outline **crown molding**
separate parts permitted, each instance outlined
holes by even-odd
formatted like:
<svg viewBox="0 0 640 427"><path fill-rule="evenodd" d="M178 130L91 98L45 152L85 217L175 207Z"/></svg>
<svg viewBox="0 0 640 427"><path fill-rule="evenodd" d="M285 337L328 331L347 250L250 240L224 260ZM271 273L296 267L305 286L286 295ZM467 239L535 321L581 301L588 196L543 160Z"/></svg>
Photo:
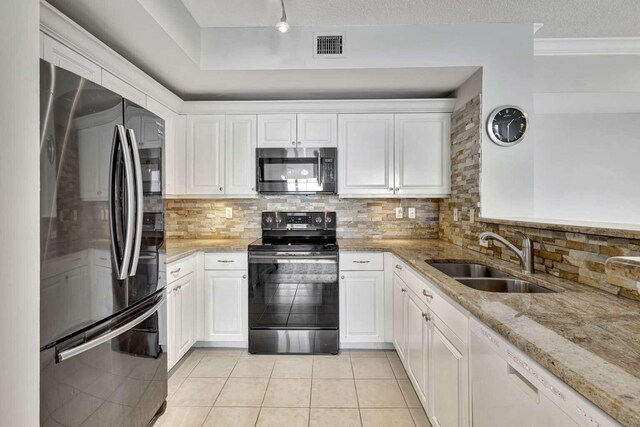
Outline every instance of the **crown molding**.
<svg viewBox="0 0 640 427"><path fill-rule="evenodd" d="M565 56L588 55L640 55L640 37L612 37L610 38L540 38L534 39L534 55L539 56Z"/></svg>

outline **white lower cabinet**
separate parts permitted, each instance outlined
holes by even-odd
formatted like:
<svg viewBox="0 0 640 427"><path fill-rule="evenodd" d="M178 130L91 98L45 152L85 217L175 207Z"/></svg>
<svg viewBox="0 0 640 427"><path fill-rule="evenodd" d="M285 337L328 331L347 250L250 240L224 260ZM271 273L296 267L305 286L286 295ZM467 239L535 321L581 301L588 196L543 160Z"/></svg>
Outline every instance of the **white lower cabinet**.
<svg viewBox="0 0 640 427"><path fill-rule="evenodd" d="M248 276L246 270L206 270L204 275L205 280L204 284L205 298L204 304L205 340L213 342L224 342L229 343L246 342L248 338Z"/></svg>
<svg viewBox="0 0 640 427"><path fill-rule="evenodd" d="M183 357L195 342L195 290L194 273L192 272L170 284L167 293L167 301L169 325L168 324L169 369Z"/></svg>
<svg viewBox="0 0 640 427"><path fill-rule="evenodd" d="M407 285L394 273L392 281L392 296L393 302L392 306L393 312L393 344L401 360L405 358L406 344L406 308L408 296L407 295Z"/></svg>
<svg viewBox="0 0 640 427"><path fill-rule="evenodd" d="M340 271L340 326L341 344L358 343L384 343L384 271Z"/></svg>
<svg viewBox="0 0 640 427"><path fill-rule="evenodd" d="M428 381L429 342L429 335L428 324L426 321L427 310L421 303L410 297L408 297L406 305L406 356L408 369L408 373L411 377L417 387L415 387L418 396L423 403L427 402L428 390Z"/></svg>

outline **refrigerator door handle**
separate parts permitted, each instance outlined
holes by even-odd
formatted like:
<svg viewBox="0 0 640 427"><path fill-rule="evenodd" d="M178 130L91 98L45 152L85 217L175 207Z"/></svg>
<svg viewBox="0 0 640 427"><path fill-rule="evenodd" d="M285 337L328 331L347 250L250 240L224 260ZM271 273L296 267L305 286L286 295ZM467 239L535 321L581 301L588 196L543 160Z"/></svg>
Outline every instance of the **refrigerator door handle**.
<svg viewBox="0 0 640 427"><path fill-rule="evenodd" d="M135 205L134 192L133 169L131 153L128 147L124 126L120 125L115 126L111 160L110 173L109 205L110 217L112 250L114 254L116 270L116 276L118 280L124 280L127 276L129 268L134 236L134 209ZM118 179L118 165L115 163L119 160L117 154L119 149L122 156L124 167L124 172L126 183L125 191L126 195L126 205L123 209L126 213L126 227L124 231L124 249L121 261L118 258L118 253L116 240L118 236L118 215L116 203L116 193L119 189L116 184L116 179Z"/></svg>
<svg viewBox="0 0 640 427"><path fill-rule="evenodd" d="M165 302L166 298L163 294L157 302L153 306L146 310L134 319L118 327L96 337L88 341L71 348L61 351L60 352L56 346L55 363L60 363L70 358L78 355L115 338L120 335L128 331L149 317L157 311L161 305Z"/></svg>
<svg viewBox="0 0 640 427"><path fill-rule="evenodd" d="M131 129L127 129L126 132L127 138L130 145L133 156L135 175L135 184L136 202L135 209L136 215L135 236L133 253L133 257L131 264L129 276L135 276L136 274L139 261L141 246L143 227L144 199L142 173L141 163L138 146L134 131Z"/></svg>

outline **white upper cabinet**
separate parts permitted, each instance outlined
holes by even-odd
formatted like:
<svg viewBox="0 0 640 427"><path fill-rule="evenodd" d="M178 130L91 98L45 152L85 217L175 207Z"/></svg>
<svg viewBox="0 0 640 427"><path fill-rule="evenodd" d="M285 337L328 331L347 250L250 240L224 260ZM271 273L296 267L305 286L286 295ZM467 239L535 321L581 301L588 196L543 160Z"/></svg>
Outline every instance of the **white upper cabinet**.
<svg viewBox="0 0 640 427"><path fill-rule="evenodd" d="M258 116L258 137L257 146L261 148L274 148L337 147L337 114L266 114Z"/></svg>
<svg viewBox="0 0 640 427"><path fill-rule="evenodd" d="M147 100L147 109L162 118L165 123L165 127L164 156L163 181L165 195L184 194L185 190L184 184L185 180L184 172L185 170L185 147L184 145L186 133L185 123L187 117L179 115L164 105L154 99L149 97ZM156 130L153 135L157 135L157 126L152 128ZM177 185L181 182L181 188ZM181 151L181 155L177 154Z"/></svg>
<svg viewBox="0 0 640 427"><path fill-rule="evenodd" d="M449 158L450 148L450 115L442 113L430 113L426 114L395 114L395 195L446 195L450 193L450 163Z"/></svg>
<svg viewBox="0 0 640 427"><path fill-rule="evenodd" d="M102 71L101 67L73 50L44 34L43 39L42 53L43 59L57 66L72 72L98 84L102 84Z"/></svg>
<svg viewBox="0 0 640 427"><path fill-rule="evenodd" d="M358 195L393 196L394 175L393 168L393 114L348 114L339 116L338 145L338 182L340 195Z"/></svg>
<svg viewBox="0 0 640 427"><path fill-rule="evenodd" d="M257 117L254 115L227 115L225 131L226 135L225 154L226 158L225 167L225 193L234 195L255 194L255 174L256 124Z"/></svg>
<svg viewBox="0 0 640 427"><path fill-rule="evenodd" d="M261 148L270 148L295 147L297 142L296 122L296 114L270 114L266 115L258 115L257 119L258 125L258 137L257 146Z"/></svg>
<svg viewBox="0 0 640 427"><path fill-rule="evenodd" d="M298 147L337 147L337 114L297 114L297 143Z"/></svg>
<svg viewBox="0 0 640 427"><path fill-rule="evenodd" d="M186 190L187 194L200 195L211 194L209 195L224 194L224 175L225 115L195 115L187 117L187 131L186 148L187 158L186 165L187 175Z"/></svg>
<svg viewBox="0 0 640 427"><path fill-rule="evenodd" d="M102 78L101 85L144 108L147 106L147 98L145 94L124 81L105 70L102 70Z"/></svg>

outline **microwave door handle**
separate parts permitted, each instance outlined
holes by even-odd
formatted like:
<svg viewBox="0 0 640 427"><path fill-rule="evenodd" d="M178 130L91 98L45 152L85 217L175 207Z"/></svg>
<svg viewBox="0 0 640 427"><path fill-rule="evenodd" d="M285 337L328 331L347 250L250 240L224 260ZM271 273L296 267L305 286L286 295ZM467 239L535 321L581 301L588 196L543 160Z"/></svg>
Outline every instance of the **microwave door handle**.
<svg viewBox="0 0 640 427"><path fill-rule="evenodd" d="M138 146L134 131L131 129L127 129L126 132L127 138L130 145L133 158L135 177L135 194L136 198L135 211L135 235L133 252L129 276L135 276L137 271L140 256L141 244L143 228L144 198L142 176L142 169Z"/></svg>
<svg viewBox="0 0 640 427"><path fill-rule="evenodd" d="M134 224L133 211L134 203L132 167L131 155L127 146L125 130L122 125L115 125L111 159L110 176L109 205L112 251L114 255L116 271L116 276L118 280L124 280L127 276L127 270L130 260L133 241L133 228ZM123 202L117 197L116 193L120 193L121 187L116 181L120 179L120 162L124 163L125 186L125 191L127 198L122 209L126 212L126 228L122 223L116 204ZM124 233L124 250L120 259L117 239L121 238ZM121 153L120 158L117 153Z"/></svg>

